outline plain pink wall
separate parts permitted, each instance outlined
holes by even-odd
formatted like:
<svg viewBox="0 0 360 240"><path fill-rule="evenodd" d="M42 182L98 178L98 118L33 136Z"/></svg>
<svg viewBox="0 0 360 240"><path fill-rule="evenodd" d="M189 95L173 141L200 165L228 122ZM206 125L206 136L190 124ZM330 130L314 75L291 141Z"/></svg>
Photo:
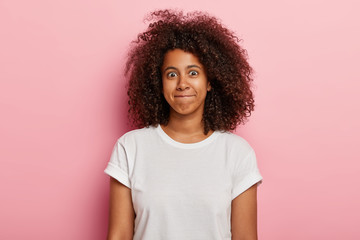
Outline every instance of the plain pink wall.
<svg viewBox="0 0 360 240"><path fill-rule="evenodd" d="M359 2L354 0L334 1L305 0L301 1L195 1L191 0L169 1L52 0L17 1L1 0L0 5L0 105L1 109L0 140L0 201L0 239L51 239L55 240L104 239L106 234L108 207L108 177L103 172L116 139L129 129L126 117L126 97L122 75L125 54L129 44L146 26L142 21L145 14L154 9L169 7L191 10L204 10L217 16L243 39L243 46L248 50L250 61L256 72L255 85L256 109L247 124L236 132L248 140L257 153L259 167L264 178L258 194L259 240L315 240L360 239L359 182L357 175L360 169L359 125L360 51L360 20L358 16Z"/></svg>

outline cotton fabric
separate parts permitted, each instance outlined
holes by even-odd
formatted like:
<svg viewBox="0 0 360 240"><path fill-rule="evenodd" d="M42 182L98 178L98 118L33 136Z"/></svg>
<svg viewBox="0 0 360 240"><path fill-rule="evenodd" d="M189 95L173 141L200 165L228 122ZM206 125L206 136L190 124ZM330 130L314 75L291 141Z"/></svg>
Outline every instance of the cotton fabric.
<svg viewBox="0 0 360 240"><path fill-rule="evenodd" d="M158 127L149 127L131 131L125 134L116 141L110 159L104 172L131 189L132 198L135 214L134 240L216 240L231 239L231 201L254 184L262 183L262 177L259 171L254 150L245 139L232 133L215 131L207 138L200 142L187 144L178 142L169 137L158 124Z"/></svg>

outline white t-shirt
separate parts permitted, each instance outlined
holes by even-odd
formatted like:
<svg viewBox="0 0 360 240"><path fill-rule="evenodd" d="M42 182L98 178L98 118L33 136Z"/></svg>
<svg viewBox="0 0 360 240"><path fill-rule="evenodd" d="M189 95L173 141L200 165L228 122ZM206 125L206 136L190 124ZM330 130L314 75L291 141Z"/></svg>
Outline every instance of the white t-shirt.
<svg viewBox="0 0 360 240"><path fill-rule="evenodd" d="M178 142L169 137L158 124L158 127L151 127L130 131L118 139L115 145L109 162L104 172L131 189L133 205L136 213L133 240L216 240L231 239L231 201L254 184L262 182L262 177L259 172L254 151L247 141L241 137L231 133L217 131L201 142L187 144Z"/></svg>

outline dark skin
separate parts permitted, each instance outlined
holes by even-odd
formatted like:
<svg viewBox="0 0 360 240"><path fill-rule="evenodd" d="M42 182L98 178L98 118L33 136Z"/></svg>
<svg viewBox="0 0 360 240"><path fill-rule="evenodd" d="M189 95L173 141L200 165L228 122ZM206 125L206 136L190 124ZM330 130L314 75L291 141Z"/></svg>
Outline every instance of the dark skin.
<svg viewBox="0 0 360 240"><path fill-rule="evenodd" d="M251 187L242 193L233 200L231 206L232 210L231 211L231 226L232 240L258 240L257 231L257 186L256 184Z"/></svg>
<svg viewBox="0 0 360 240"><path fill-rule="evenodd" d="M169 123L166 126L162 125L163 130L172 138L178 142L187 143L193 143L203 140L212 134L212 131L205 135L202 120L206 95L211 88L206 76L205 68L193 54L184 52L183 50L177 49L170 51L165 55L162 71L163 94L170 107Z"/></svg>
<svg viewBox="0 0 360 240"><path fill-rule="evenodd" d="M134 226L135 214L132 202L131 189L127 187L115 179L110 176L110 199L109 220L108 229L107 240L132 240L134 233Z"/></svg>
<svg viewBox="0 0 360 240"><path fill-rule="evenodd" d="M202 123L202 119L206 94L210 91L211 87L207 79L205 69L196 56L179 49L169 51L165 56L162 71L163 93L166 100L170 106L169 122L166 126L162 125L161 126L165 133L175 140L182 143L193 143L201 141L212 135L213 130L204 135L204 127ZM107 240L128 240L132 239L133 234L135 214L132 203L131 190L111 177L110 186L110 212L108 236ZM257 240L257 187L256 184L232 200L231 209L231 224L232 240Z"/></svg>

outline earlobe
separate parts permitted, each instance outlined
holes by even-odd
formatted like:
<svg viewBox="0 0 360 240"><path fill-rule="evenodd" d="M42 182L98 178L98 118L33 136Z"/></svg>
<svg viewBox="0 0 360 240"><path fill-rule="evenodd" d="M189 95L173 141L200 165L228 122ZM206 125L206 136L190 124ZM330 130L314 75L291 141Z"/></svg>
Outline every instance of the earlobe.
<svg viewBox="0 0 360 240"><path fill-rule="evenodd" d="M210 82L208 82L207 91L211 91L211 87Z"/></svg>

